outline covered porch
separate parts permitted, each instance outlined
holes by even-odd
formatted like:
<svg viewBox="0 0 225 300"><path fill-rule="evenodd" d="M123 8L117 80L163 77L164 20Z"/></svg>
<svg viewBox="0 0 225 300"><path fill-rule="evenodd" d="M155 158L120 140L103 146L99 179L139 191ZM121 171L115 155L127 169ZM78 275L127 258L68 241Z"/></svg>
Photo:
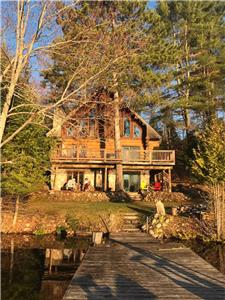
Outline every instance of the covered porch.
<svg viewBox="0 0 225 300"><path fill-rule="evenodd" d="M60 190L65 189L65 186L69 179L73 178L78 186L77 190L83 191L85 178L89 180L90 186L90 191L115 191L116 179L116 169L115 165L107 165L93 164L89 165L83 164L60 164L58 165L53 165L52 169L51 178L51 186L53 190ZM140 166L136 166L128 164L123 164L123 186L125 192L138 192L142 189L154 189L154 182L158 181L161 182L162 191L166 191L171 192L171 174L172 166L148 166L144 165Z"/></svg>

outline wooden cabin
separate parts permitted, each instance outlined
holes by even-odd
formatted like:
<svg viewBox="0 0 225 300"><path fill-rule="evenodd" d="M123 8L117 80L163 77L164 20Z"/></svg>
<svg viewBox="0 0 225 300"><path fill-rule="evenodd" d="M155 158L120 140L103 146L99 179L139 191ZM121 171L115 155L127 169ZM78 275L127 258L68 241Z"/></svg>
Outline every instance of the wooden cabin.
<svg viewBox="0 0 225 300"><path fill-rule="evenodd" d="M60 190L64 188L67 181L71 178L75 178L76 182L82 187L84 183L84 179L88 178L93 190L106 191L115 191L116 169L116 163L122 163L123 171L123 182L124 190L128 192L136 192L140 190L141 185L152 186L153 182L160 179L164 182L164 189L171 191L171 170L175 162L175 152L172 150L159 150L161 139L160 135L141 117L135 112L127 107L120 108L120 112L121 154L115 156L114 133L114 112L108 106L99 104L91 105L85 105L77 110L72 117L70 112L70 121L68 121L68 114L62 110L56 110L53 122L53 128L50 134L58 137L59 141L59 146L52 152L51 163L52 169L51 181L52 189L56 190Z"/></svg>

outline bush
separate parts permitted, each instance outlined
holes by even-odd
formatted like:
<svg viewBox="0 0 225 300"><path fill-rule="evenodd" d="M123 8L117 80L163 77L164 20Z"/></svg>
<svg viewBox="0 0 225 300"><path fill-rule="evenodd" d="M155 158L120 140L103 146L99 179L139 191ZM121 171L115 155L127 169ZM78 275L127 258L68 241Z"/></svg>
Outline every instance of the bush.
<svg viewBox="0 0 225 300"><path fill-rule="evenodd" d="M74 217L70 215L67 215L66 218L66 222L70 228L73 232L76 232L79 227L79 221Z"/></svg>

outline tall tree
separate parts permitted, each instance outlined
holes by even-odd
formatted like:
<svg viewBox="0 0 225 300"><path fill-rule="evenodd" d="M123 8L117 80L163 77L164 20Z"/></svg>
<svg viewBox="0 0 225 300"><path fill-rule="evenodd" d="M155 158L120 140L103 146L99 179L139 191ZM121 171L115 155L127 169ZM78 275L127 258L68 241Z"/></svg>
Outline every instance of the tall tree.
<svg viewBox="0 0 225 300"><path fill-rule="evenodd" d="M166 24L168 35L168 39L176 48L174 58L171 62L172 72L173 76L171 82L165 90L165 97L172 100L172 107L175 118L178 119L177 113L182 117L186 136L192 131L196 123L201 126L207 123L210 118L214 118L218 110L223 109L224 105L224 95L222 89L223 84L224 62L224 5L222 2L210 1L189 1L161 1L158 6L157 10Z"/></svg>
<svg viewBox="0 0 225 300"><path fill-rule="evenodd" d="M121 157L119 117L119 108L125 103L129 105L134 105L138 103L144 103L144 99L149 99L150 95L150 84L152 83L152 92L157 90L160 75L157 76L151 69L159 59L163 62L163 54L161 57L156 51L159 42L163 51L166 42L160 43L160 39L163 29L156 26L159 22L159 18L155 13L147 8L147 3L142 1L83 1L74 8L65 10L58 19L58 24L62 27L63 35L60 39L63 42L75 37L79 37L80 43L70 45L67 50L64 58L59 51L51 55L52 66L43 73L44 77L44 82L51 87L53 99L64 87L67 76L70 76L76 65L85 64L85 71L78 75L74 82L75 86L71 85L70 90L76 87L77 82L79 82L83 75L89 77L95 69L101 68L110 61L113 62L102 75L85 85L76 99L71 99L72 107L76 106L85 98L90 99L94 91L102 90L103 87L107 90L108 94L112 94L114 101L112 102L115 113L115 149L118 160L116 185L118 190L123 188ZM58 3L59 10L63 7L63 3Z"/></svg>
<svg viewBox="0 0 225 300"><path fill-rule="evenodd" d="M19 132L13 140L2 148L1 156L2 164L2 190L3 194L8 194L19 197L27 194L39 188L45 183L47 179L45 176L46 171L50 168L49 153L52 140L46 136L48 129L45 125L45 120L39 116L35 118L30 126ZM6 138L18 129L24 122L29 114L31 113L32 109L29 104L32 102L35 97L32 91L32 87L28 82L27 73L20 80L19 84L24 86L23 90L18 91L19 95L17 98L17 89L14 96L14 101L15 109L10 114L6 123L5 136ZM41 123L44 126L40 126Z"/></svg>

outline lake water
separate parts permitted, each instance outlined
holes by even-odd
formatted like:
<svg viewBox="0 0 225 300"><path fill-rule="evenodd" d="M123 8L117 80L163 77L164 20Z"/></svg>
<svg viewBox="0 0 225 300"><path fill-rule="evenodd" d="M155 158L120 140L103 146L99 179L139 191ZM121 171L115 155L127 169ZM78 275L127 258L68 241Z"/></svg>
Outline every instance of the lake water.
<svg viewBox="0 0 225 300"><path fill-rule="evenodd" d="M8 236L4 235L2 238L2 274L1 278L2 290L1 300L61 300L74 273L80 264L91 242L86 238L58 240L53 236L49 237L17 236Z"/></svg>
<svg viewBox="0 0 225 300"><path fill-rule="evenodd" d="M90 239L84 238L73 238L62 240L55 239L55 236L47 236L39 237L24 235L2 235L2 274L1 278L2 282L2 300L61 300L74 273L80 264L90 244ZM214 266L220 271L225 274L225 245L213 243L204 243L196 240L184 243L191 248L208 262Z"/></svg>

